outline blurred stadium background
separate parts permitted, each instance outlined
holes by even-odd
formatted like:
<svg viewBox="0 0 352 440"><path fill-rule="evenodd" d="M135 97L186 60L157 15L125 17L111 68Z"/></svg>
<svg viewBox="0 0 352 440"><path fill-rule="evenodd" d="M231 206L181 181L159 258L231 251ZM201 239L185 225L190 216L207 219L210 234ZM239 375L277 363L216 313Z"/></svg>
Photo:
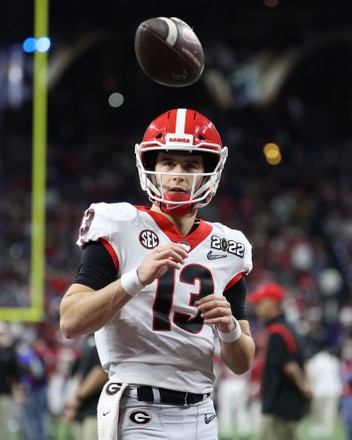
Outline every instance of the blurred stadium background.
<svg viewBox="0 0 352 440"><path fill-rule="evenodd" d="M26 328L36 331L54 352L64 344L58 328L60 298L75 276L80 256L75 240L82 213L92 201L126 200L140 205L147 202L139 187L134 158L134 144L140 140L148 123L165 109L184 106L197 109L213 120L230 152L220 188L212 204L200 213L206 219L220 221L245 232L254 247L254 269L247 280L250 289L262 280L275 279L285 286L288 292L287 313L305 335L311 354L324 343L334 346L340 356L344 344L350 340L352 327L352 130L352 8L348 0L221 0L209 5L200 0L171 2L120 0L51 0L49 4L48 34L40 47L33 39L35 2L24 0L1 0L0 8L0 319L11 317L13 334L18 338ZM155 84L142 73L134 54L134 34L139 22L154 16L177 16L192 26L204 46L206 65L202 79L192 87L173 89ZM33 277L37 272L30 269L33 252L33 130L34 64L37 50L47 55L47 117L45 151L46 172L43 315L21 313L33 307ZM252 316L254 332L257 324Z"/></svg>

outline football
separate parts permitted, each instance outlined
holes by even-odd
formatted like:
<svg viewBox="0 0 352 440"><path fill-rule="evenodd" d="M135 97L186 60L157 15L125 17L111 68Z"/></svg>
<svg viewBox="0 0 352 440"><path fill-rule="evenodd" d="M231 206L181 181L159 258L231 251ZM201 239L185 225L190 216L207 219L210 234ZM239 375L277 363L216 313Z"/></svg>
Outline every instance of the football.
<svg viewBox="0 0 352 440"><path fill-rule="evenodd" d="M182 87L191 85L198 81L202 74L204 67L204 55L203 48L198 38L190 26L180 19L173 17L169 18L165 17L156 17L143 21L138 27L135 36L135 51L138 62L141 68L147 76L156 82L162 85L172 87Z"/></svg>

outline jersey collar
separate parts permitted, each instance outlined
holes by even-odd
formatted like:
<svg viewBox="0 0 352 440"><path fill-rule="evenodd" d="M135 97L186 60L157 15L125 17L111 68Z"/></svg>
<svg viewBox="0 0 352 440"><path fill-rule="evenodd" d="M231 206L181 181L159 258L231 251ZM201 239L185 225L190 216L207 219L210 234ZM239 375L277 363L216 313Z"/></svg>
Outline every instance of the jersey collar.
<svg viewBox="0 0 352 440"><path fill-rule="evenodd" d="M201 219L197 218L194 221L198 223L198 227L186 236L182 235L171 221L162 214L151 210L143 206L136 206L137 209L150 215L159 227L172 242L177 243L183 242L189 244L191 251L208 236L211 232L213 228L210 224Z"/></svg>

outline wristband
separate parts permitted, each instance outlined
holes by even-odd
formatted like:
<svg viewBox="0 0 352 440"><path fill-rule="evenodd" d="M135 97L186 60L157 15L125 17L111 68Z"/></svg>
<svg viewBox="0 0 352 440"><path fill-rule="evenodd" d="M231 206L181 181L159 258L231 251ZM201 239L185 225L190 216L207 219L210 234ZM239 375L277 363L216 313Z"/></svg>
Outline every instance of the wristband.
<svg viewBox="0 0 352 440"><path fill-rule="evenodd" d="M137 272L137 268L134 269L126 273L121 276L120 281L122 287L129 295L133 297L135 296L145 287L141 282L138 276Z"/></svg>
<svg viewBox="0 0 352 440"><path fill-rule="evenodd" d="M237 320L233 317L233 319L235 323L235 328L229 332L225 333L218 330L218 335L220 340L224 342L233 342L239 339L242 333L241 327L240 326Z"/></svg>

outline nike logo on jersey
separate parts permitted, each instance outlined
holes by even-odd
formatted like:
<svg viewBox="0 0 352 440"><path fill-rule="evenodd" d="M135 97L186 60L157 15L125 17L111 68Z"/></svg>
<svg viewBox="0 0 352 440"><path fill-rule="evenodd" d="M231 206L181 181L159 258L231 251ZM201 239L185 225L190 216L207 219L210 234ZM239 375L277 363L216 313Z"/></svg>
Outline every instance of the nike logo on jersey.
<svg viewBox="0 0 352 440"><path fill-rule="evenodd" d="M209 416L205 415L205 423L208 424L215 419L216 415L217 414L214 414L208 417Z"/></svg>
<svg viewBox="0 0 352 440"><path fill-rule="evenodd" d="M108 414L112 411L110 410L106 412L103 412L103 416L109 415Z"/></svg>
<svg viewBox="0 0 352 440"><path fill-rule="evenodd" d="M228 256L224 254L213 254L212 250L211 252L210 250L207 255L207 257L209 260L213 260L222 258L226 258Z"/></svg>

